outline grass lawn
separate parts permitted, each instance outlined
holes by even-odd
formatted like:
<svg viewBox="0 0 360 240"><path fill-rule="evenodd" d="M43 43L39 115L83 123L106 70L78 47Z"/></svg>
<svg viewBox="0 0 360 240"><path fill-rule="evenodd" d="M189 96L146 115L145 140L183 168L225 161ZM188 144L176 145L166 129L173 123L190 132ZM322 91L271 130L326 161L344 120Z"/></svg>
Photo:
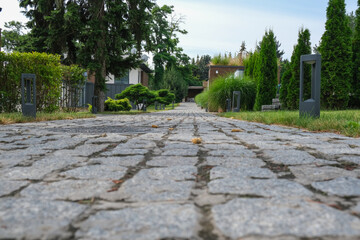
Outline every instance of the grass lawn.
<svg viewBox="0 0 360 240"><path fill-rule="evenodd" d="M232 117L236 119L260 123L281 125L295 127L315 132L330 132L337 133L348 136L353 137L360 137L360 110L345 110L341 111L321 111L321 115L319 119L309 118L299 118L299 111L286 111L264 112L249 112L231 113L233 112L225 113L219 113L219 116L230 118Z"/></svg>
<svg viewBox="0 0 360 240"><path fill-rule="evenodd" d="M69 120L83 118L93 118L96 116L88 112L64 112L46 113L38 112L36 115L36 119L35 119L31 117L25 117L20 113L0 113L0 124L4 125L5 124L21 123L30 122L50 121L55 120Z"/></svg>

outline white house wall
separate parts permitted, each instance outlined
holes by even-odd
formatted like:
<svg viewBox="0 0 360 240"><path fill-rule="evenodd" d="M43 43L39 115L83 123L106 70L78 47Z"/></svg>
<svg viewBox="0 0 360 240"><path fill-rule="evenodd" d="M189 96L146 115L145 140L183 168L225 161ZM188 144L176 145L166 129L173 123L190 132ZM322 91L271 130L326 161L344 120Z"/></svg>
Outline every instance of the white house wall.
<svg viewBox="0 0 360 240"><path fill-rule="evenodd" d="M132 69L131 71L130 69L129 80L129 84L137 84L141 82L140 73L140 69Z"/></svg>

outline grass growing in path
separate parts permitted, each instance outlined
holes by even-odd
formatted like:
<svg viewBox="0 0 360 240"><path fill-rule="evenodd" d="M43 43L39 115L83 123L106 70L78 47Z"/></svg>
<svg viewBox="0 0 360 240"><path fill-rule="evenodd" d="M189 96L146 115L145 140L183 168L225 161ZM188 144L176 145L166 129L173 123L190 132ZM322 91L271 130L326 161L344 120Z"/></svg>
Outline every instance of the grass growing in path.
<svg viewBox="0 0 360 240"><path fill-rule="evenodd" d="M319 119L309 118L299 118L299 111L287 111L265 112L255 112L225 113L221 113L218 115L229 118L233 117L236 119L261 123L270 124L282 125L301 128L311 131L318 132L330 132L337 133L352 137L360 137L360 110L345 110L343 111L321 111L321 115Z"/></svg>
<svg viewBox="0 0 360 240"><path fill-rule="evenodd" d="M36 119L35 119L31 117L25 117L20 113L0 113L0 124L12 124L17 123L36 122L44 121L61 120L69 120L83 118L92 118L96 116L88 112L66 112L44 113L40 112L36 114Z"/></svg>

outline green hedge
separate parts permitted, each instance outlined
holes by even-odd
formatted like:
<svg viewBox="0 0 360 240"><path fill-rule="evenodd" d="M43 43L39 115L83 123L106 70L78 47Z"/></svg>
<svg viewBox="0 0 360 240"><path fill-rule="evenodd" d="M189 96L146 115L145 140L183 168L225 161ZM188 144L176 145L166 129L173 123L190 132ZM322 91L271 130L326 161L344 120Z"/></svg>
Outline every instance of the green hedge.
<svg viewBox="0 0 360 240"><path fill-rule="evenodd" d="M105 111L130 111L132 107L129 100L126 98L118 100L111 99L109 96L108 98L105 102Z"/></svg>
<svg viewBox="0 0 360 240"><path fill-rule="evenodd" d="M31 73L36 75L36 95L37 111L42 111L51 112L57 110L59 107L59 100L61 93L62 77L61 79L60 55L55 55L43 53L20 53L16 52L8 54L0 52L0 77L1 81L0 88L2 95L0 99L1 110L5 112L15 112L19 110L19 106L21 106L21 73Z"/></svg>

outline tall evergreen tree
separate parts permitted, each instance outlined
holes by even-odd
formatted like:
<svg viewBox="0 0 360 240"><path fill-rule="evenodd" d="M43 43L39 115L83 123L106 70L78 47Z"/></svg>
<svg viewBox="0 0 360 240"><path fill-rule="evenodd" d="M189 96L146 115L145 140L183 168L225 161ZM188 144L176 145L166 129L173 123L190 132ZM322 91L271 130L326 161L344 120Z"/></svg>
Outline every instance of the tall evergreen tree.
<svg viewBox="0 0 360 240"><path fill-rule="evenodd" d="M352 59L353 63L353 75L351 91L350 106L360 108L360 0L358 0L358 8L356 12L355 19L355 27L353 43L352 47L353 53Z"/></svg>
<svg viewBox="0 0 360 240"><path fill-rule="evenodd" d="M287 95L285 99L286 104L289 109L299 109L300 73L300 59L301 55L311 54L310 31L306 29L301 28L299 31L297 44L294 49L291 59L291 70L292 74L289 83L287 87ZM310 92L311 78L311 65L304 65L304 97L309 98L311 94Z"/></svg>
<svg viewBox="0 0 360 240"><path fill-rule="evenodd" d="M278 66L277 62L276 49L276 43L274 34L272 30L268 30L270 31L266 31L261 43L260 55L257 62L258 67L256 72L257 82L257 91L255 103L254 108L256 110L261 110L261 106L267 104L271 104L272 100L276 95L277 77Z"/></svg>
<svg viewBox="0 0 360 240"><path fill-rule="evenodd" d="M290 63L286 63L284 67L284 71L283 75L281 79L280 97L281 105L282 103L282 108L287 109L288 107L287 101L288 91L288 86L290 82L290 80L292 76L291 64Z"/></svg>
<svg viewBox="0 0 360 240"><path fill-rule="evenodd" d="M322 77L321 86L322 104L328 108L344 108L348 106L349 97L352 75L352 65L351 32L346 14L344 0L329 0L327 11L327 19L325 27L326 30L321 39L321 43L319 50L322 56Z"/></svg>

